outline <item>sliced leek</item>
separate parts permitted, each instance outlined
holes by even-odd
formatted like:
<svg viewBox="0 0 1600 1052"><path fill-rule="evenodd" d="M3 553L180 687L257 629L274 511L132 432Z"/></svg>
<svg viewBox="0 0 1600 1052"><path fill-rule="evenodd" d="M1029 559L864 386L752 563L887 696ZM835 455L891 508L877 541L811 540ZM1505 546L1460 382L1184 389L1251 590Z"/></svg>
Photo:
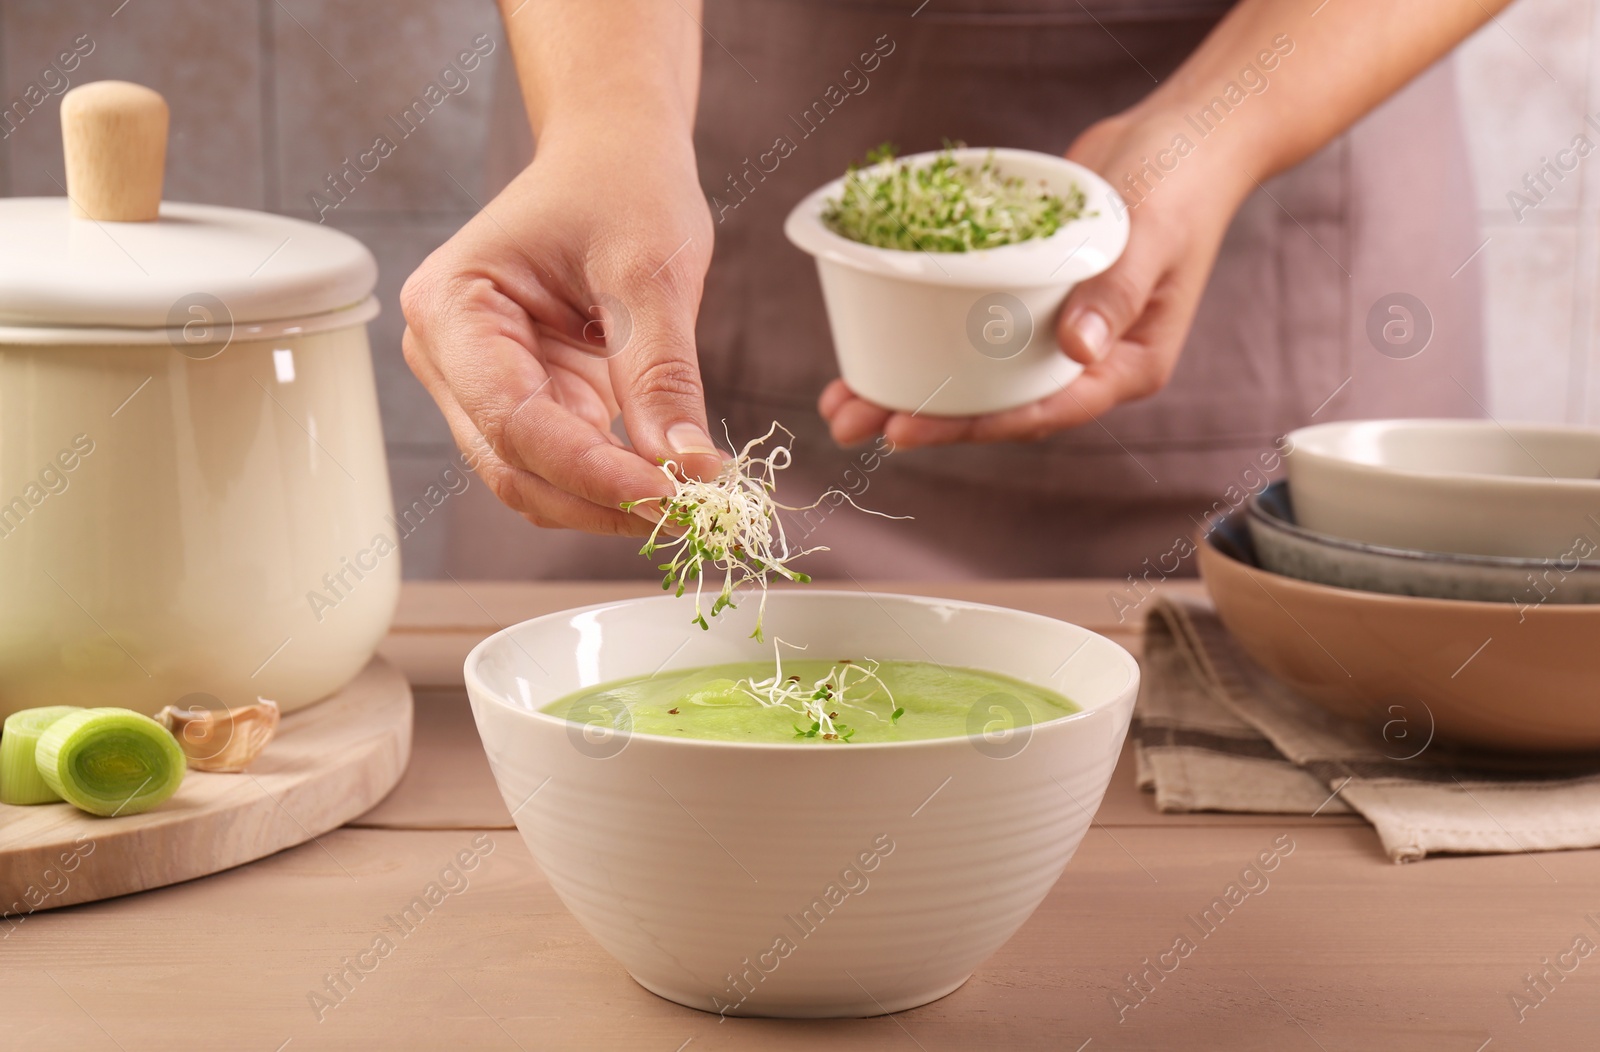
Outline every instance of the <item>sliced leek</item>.
<svg viewBox="0 0 1600 1052"><path fill-rule="evenodd" d="M35 756L38 772L51 789L78 808L102 816L137 814L159 805L177 791L186 771L186 757L172 734L150 717L122 708L92 708L71 713L54 722L39 738Z"/></svg>
<svg viewBox="0 0 1600 1052"><path fill-rule="evenodd" d="M21 710L6 718L0 733L0 804L29 805L58 801L62 799L41 777L35 763L36 745L41 734L52 724L66 715L81 710L72 706L51 706Z"/></svg>

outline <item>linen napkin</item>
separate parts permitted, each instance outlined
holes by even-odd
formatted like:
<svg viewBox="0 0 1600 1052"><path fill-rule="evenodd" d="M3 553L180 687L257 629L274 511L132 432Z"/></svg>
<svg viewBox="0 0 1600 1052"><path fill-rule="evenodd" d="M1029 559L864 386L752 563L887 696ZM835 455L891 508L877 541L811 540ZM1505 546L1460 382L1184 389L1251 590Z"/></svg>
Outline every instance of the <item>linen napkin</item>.
<svg viewBox="0 0 1600 1052"><path fill-rule="evenodd" d="M1143 683L1135 715L1135 748L1140 788L1153 792L1161 811L1209 810L1313 815L1355 811L1374 826L1389 857L1399 864L1439 853L1512 853L1600 846L1600 757L1508 757L1452 748L1432 739L1431 719L1422 706L1392 705L1371 728L1330 714L1267 675L1237 646L1205 599L1160 596L1147 616Z"/></svg>

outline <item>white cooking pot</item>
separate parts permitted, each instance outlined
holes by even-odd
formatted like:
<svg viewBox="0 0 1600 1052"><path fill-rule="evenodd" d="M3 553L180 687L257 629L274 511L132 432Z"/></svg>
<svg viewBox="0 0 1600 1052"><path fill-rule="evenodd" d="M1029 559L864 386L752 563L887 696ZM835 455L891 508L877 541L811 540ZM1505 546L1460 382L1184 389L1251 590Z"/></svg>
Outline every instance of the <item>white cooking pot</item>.
<svg viewBox="0 0 1600 1052"><path fill-rule="evenodd" d="M0 621L0 714L44 704L121 705L149 712L197 693L230 705L266 696L292 711L337 691L367 662L391 620L399 589L399 555L365 322L376 314L374 257L354 238L326 227L268 213L159 202L168 110L158 94L131 84L103 81L70 91L62 102L68 198L0 199Z"/></svg>

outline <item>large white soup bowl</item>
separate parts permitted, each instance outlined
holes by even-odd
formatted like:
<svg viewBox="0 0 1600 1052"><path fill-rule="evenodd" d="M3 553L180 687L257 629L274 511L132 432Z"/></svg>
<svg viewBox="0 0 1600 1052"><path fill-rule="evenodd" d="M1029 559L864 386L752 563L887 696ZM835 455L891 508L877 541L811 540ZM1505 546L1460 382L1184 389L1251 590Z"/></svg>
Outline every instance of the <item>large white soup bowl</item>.
<svg viewBox="0 0 1600 1052"><path fill-rule="evenodd" d="M784 590L767 600L765 644L753 640L754 598L719 616L707 632L691 625L689 601L663 597L615 602L535 618L490 636L467 657L465 678L478 728L503 797L548 881L581 924L647 989L686 1006L728 1014L808 1017L872 1015L915 1007L954 991L1019 928L1045 897L1079 844L1109 783L1131 716L1140 675L1135 660L1117 644L1078 626L1030 613L942 599L823 590ZM1060 691L1084 711L1013 730L1004 693L974 698L968 736L902 743L734 743L628 733L625 711L597 706L582 724L538 709L581 688L657 671L744 660L771 660L773 637L808 646L807 657L929 661L988 670Z"/></svg>

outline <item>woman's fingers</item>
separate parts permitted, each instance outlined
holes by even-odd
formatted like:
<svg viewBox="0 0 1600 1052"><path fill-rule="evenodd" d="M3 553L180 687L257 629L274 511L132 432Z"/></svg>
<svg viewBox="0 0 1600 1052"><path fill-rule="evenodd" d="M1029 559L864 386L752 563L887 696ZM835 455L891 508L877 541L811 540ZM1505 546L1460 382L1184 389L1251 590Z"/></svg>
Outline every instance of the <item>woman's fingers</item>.
<svg viewBox="0 0 1600 1052"><path fill-rule="evenodd" d="M836 443L846 447L857 444L881 432L891 415L890 411L859 398L840 380L835 380L826 387L819 401L819 411L829 424L830 433Z"/></svg>
<svg viewBox="0 0 1600 1052"><path fill-rule="evenodd" d="M818 411L825 420L831 421L837 412L843 405L856 397L842 379L835 379L826 385L818 401Z"/></svg>
<svg viewBox="0 0 1600 1052"><path fill-rule="evenodd" d="M898 445L903 439L909 447L941 444L969 440L974 418L945 418L891 411L858 396L841 380L834 380L825 389L819 401L819 411L829 424L830 433L837 444L845 447L856 445L877 434L885 434Z"/></svg>
<svg viewBox="0 0 1600 1052"><path fill-rule="evenodd" d="M695 336L696 317L711 248L709 212L674 226L695 232L658 241L643 230L589 262L592 279L598 282L597 298L619 304L627 329L616 346L606 347L610 381L629 440L640 454L652 461L673 460L687 476L714 478L723 462L708 425ZM704 213L703 201L696 195L693 205Z"/></svg>
<svg viewBox="0 0 1600 1052"><path fill-rule="evenodd" d="M982 442L1017 440L1037 440L1055 432L1089 423L1117 405L1148 393L1156 385L1148 375L1149 350L1141 345L1122 342L1111 350L1102 363L1088 369L1056 394L1035 403L973 419L971 440Z"/></svg>
<svg viewBox="0 0 1600 1052"><path fill-rule="evenodd" d="M650 532L650 523L640 516L626 513L615 507L605 507L563 491L528 471L507 464L496 455L465 412L444 387L441 378L435 398L458 446L474 471L500 500L536 525L576 529L594 533L638 536Z"/></svg>
<svg viewBox="0 0 1600 1052"><path fill-rule="evenodd" d="M629 345L608 361L611 383L628 436L640 453L653 460L673 460L685 474L702 478L716 477L723 459L709 432L694 337L694 304L669 301L659 292L635 294L639 307L632 311L634 327Z"/></svg>
<svg viewBox="0 0 1600 1052"><path fill-rule="evenodd" d="M535 353L537 339L527 313L486 276L468 274L437 279L420 270L407 285L402 297L408 324L406 356L442 408L455 403L505 466L535 475L558 489L604 509L615 509L622 502L671 492L661 471L636 453L616 447L601 428L563 404L564 391Z"/></svg>
<svg viewBox="0 0 1600 1052"><path fill-rule="evenodd" d="M976 417L934 417L921 414L915 415L898 412L891 415L883 428L884 433L898 449L973 441Z"/></svg>
<svg viewBox="0 0 1600 1052"><path fill-rule="evenodd" d="M973 417L948 418L892 412L859 398L840 381L834 381L825 393L822 406L833 436L842 446L857 443L882 432L900 449L965 442L1033 441L1065 429L1091 422L1118 404L1146 397L1163 386L1176 354L1142 342L1147 336L1168 337L1171 327L1159 309L1139 321L1127 339L1119 341L1102 360L1090 366L1070 384L1049 397L1015 409Z"/></svg>
<svg viewBox="0 0 1600 1052"><path fill-rule="evenodd" d="M1145 314L1153 292L1165 271L1176 264L1176 254L1183 251L1173 240L1151 229L1146 223L1135 226L1121 257L1104 272L1079 283L1069 293L1060 312L1057 329L1058 343L1067 356L1087 367L1105 359L1118 342Z"/></svg>

